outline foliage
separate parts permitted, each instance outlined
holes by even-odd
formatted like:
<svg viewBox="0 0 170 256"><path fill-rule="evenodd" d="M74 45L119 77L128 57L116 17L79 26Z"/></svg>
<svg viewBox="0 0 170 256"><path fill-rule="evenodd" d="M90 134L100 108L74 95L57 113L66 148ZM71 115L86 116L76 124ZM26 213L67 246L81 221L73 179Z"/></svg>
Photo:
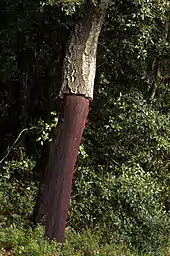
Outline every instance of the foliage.
<svg viewBox="0 0 170 256"><path fill-rule="evenodd" d="M168 29L166 23L168 16L167 1L154 0L141 1L137 0L119 1L111 1L100 37L97 60L97 69L94 100L92 104L87 126L79 153L79 157L74 176L72 197L68 225L77 231L67 235L66 245L63 249L64 255L88 255L85 249L104 255L119 255L120 247L113 244L126 243L130 247L135 247L140 251L144 250L151 251L150 255L159 255L158 248L162 246L168 246L166 239L168 234L168 214L165 210L169 187L170 121L170 87L167 78L169 67L168 57L169 53ZM38 163L43 151L41 143L45 146L56 123L57 114L52 119L50 113L53 111L59 113L60 107L57 101L57 97L61 82L61 70L65 48L70 31L81 11L82 1L73 0L57 1L49 1L52 5L31 1L3 0L0 4L0 33L2 49L0 55L1 60L0 75L0 124L1 128L0 141L0 154L2 158L11 146L22 129L37 126L37 130L27 133L18 143L8 156L6 162L1 164L0 185L0 216L1 226L10 226L13 222L17 225L21 222L24 226L28 226L35 198L37 183L34 179L38 172L33 166ZM41 236L40 240L33 239L34 235L31 230L26 239L23 229L6 229L7 233L13 242L16 234L17 245L13 245L17 253L21 252L26 255L34 250L35 255L44 255L46 244ZM89 233L79 234L82 228L88 227L93 230L98 226L102 232L102 242L97 236ZM6 235L5 243L11 244ZM134 255L124 249L127 255ZM38 244L42 244L42 250Z"/></svg>
<svg viewBox="0 0 170 256"><path fill-rule="evenodd" d="M86 1L82 0L45 0L47 1L42 1L41 4L42 6L47 5L57 6L61 6L61 8L65 13L67 15L71 15L75 14L76 11L78 7L79 7Z"/></svg>
<svg viewBox="0 0 170 256"><path fill-rule="evenodd" d="M34 232L30 229L25 233L26 231L22 228L10 227L11 228L1 229L0 232L0 239L1 247L12 250L13 254L17 256L22 255L24 256L29 255L40 256L44 256L49 255L47 256L53 255L56 251L56 244L53 242L50 243L46 241L43 237L44 232L43 231L42 227L38 227Z"/></svg>
<svg viewBox="0 0 170 256"><path fill-rule="evenodd" d="M9 225L13 223L17 225L23 223L24 225L29 224L30 213L32 213L37 187L32 177L34 173L31 173L35 163L26 157L24 157L22 150L20 153L20 159L18 160L7 161L1 165L0 182L0 227Z"/></svg>
<svg viewBox="0 0 170 256"><path fill-rule="evenodd" d="M164 190L158 180L156 181L151 177L150 173L145 173L143 169L139 166L128 166L122 165L111 172L107 172L100 166L95 172L88 168L79 167L75 175L74 186L74 192L77 191L72 197L71 203L70 220L70 225L73 225L78 230L82 227L88 225L94 228L97 224L101 226L106 241L118 241L122 240L131 245L141 249L152 250L156 252L159 246L166 242L166 238L169 232L169 226L168 217L165 211L162 198Z"/></svg>
<svg viewBox="0 0 170 256"><path fill-rule="evenodd" d="M101 240L101 236L99 231L91 232L88 229L80 233L76 233L75 231L68 229L66 233L66 240L64 245L57 244L53 241L50 242L44 239L44 231L42 227L38 227L33 231L30 229L26 231L22 228L11 227L4 229L0 229L0 242L1 248L10 250L14 253L14 256L24 256L28 255L41 256L87 256L119 256L123 255L130 256L141 256L156 255L149 252L146 254L143 253L139 254L136 251L128 249L126 245L122 243L117 245L115 244L103 244ZM169 252L161 250L156 252L158 256L164 256L163 252Z"/></svg>
<svg viewBox="0 0 170 256"><path fill-rule="evenodd" d="M169 232L169 225L167 213L165 211L165 198L167 197L169 180L168 176L169 170L169 164L166 160L169 154L170 147L169 140L169 116L163 114L154 108L153 104L147 102L139 92L134 90L126 94L121 93L117 98L108 98L107 104L103 106L105 113L103 120L99 118L92 128L90 123L87 128L83 145L84 151L80 150L78 165L75 173L73 187L73 194L71 204L70 221L77 228L88 225L94 226L101 225L107 239L121 239L140 249L143 248L156 251L162 240ZM102 111L102 105L99 110Z"/></svg>
<svg viewBox="0 0 170 256"><path fill-rule="evenodd" d="M51 117L52 117L50 121L48 123L43 120L39 120L38 123L37 129L38 127L40 130L38 136L39 134L39 136L36 141L39 141L41 145L43 145L45 141L51 141L52 139L52 135L50 138L50 133L52 132L52 128L53 129L57 126L58 120L56 112L51 112Z"/></svg>

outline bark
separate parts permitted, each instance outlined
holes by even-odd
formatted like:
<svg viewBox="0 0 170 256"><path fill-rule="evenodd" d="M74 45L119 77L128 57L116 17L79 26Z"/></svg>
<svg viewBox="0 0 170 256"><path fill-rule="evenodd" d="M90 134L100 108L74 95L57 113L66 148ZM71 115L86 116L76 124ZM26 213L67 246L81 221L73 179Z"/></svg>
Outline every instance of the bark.
<svg viewBox="0 0 170 256"><path fill-rule="evenodd" d="M73 172L75 164L77 157L78 149L81 139L88 113L89 103L88 99L82 96L70 95L66 95L64 98L64 115L63 120L58 127L56 131L55 140L51 144L49 148L49 152L48 161L46 166L44 176L40 188L35 211L34 214L36 223L44 224L46 231L46 235L50 238L55 238L57 241L62 242L64 241L64 232L69 204L70 197Z"/></svg>
<svg viewBox="0 0 170 256"><path fill-rule="evenodd" d="M76 25L71 35L66 51L63 68L63 81L60 93L60 97L61 96L66 93L72 93L82 95L84 95L86 98L93 99L93 92L94 82L96 70L96 53L97 49L98 39L101 29L105 12L108 3L104 0L97 6L91 6L87 5L84 16Z"/></svg>
<svg viewBox="0 0 170 256"><path fill-rule="evenodd" d="M78 152L78 148L81 141L82 136L89 109L89 99L93 99L93 89L96 66L96 55L98 39L106 6L106 1L102 0L98 6L96 7L92 5L87 7L84 16L76 25L71 35L66 51L63 68L63 81L60 93L60 96L64 98L64 112L63 119L56 131L55 139L54 139L49 148L48 159L45 169L44 176L41 183L34 214L34 222L43 224L45 227L46 235L50 238L54 238L60 242L64 242L64 234L71 192L72 178Z"/></svg>

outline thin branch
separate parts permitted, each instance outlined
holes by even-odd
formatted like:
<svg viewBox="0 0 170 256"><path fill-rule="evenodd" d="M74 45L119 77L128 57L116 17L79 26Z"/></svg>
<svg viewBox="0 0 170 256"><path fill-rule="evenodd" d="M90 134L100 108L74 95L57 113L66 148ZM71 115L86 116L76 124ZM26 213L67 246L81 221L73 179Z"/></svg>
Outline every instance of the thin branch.
<svg viewBox="0 0 170 256"><path fill-rule="evenodd" d="M6 155L0 160L0 164L7 158L16 144L24 132L32 130L38 128L36 127L32 127L30 128L26 128L21 131L16 139L12 145L9 149Z"/></svg>

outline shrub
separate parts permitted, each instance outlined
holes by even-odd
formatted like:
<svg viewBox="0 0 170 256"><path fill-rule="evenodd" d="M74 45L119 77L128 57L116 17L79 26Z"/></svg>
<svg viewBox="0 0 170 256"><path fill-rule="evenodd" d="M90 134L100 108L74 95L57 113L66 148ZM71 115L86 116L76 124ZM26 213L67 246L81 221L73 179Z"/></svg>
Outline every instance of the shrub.
<svg viewBox="0 0 170 256"><path fill-rule="evenodd" d="M139 250L151 250L156 252L168 235L169 231L168 215L165 210L165 199L168 193L168 174L169 162L167 161L170 149L169 136L169 117L156 110L155 106L147 102L141 93L134 90L124 95L122 94L116 99L115 95L110 99L109 104L104 110L104 117L96 121L88 126L85 133L85 138L80 149L79 160L75 172L73 186L73 195L71 200L70 215L70 223L77 231L81 227L95 227L99 225L105 235L106 241L126 241L129 245L134 246Z"/></svg>
<svg viewBox="0 0 170 256"><path fill-rule="evenodd" d="M160 251L157 250L157 254L148 251L147 253L137 253L137 251L130 249L122 242L118 244L110 243L112 244L102 243L102 232L98 230L94 230L93 232L89 230L85 230L80 233L77 233L69 228L66 232L66 239L65 244L61 245L53 241L47 241L44 237L44 229L39 226L33 231L30 229L26 231L22 228L17 228L13 226L9 228L4 229L0 228L0 244L3 251L7 250L11 250L14 256L126 256L153 256L157 255L160 256L164 256L164 252L169 252L166 248L164 250Z"/></svg>
<svg viewBox="0 0 170 256"><path fill-rule="evenodd" d="M32 170L35 163L28 158L24 157L17 160L6 161L1 167L0 180L0 226L7 226L14 223L17 225L23 223L24 225L28 225L31 213L32 213L35 197L37 189L35 182L33 182L33 175Z"/></svg>
<svg viewBox="0 0 170 256"><path fill-rule="evenodd" d="M44 239L43 234L44 236L44 231L42 227L38 227L33 232L30 228L27 232L22 228L17 228L13 226L13 227L8 228L0 230L0 238L1 246L2 246L7 249L11 249L15 256L26 256L30 255L35 256L46 256L54 254L57 250L57 245L53 242L48 242L48 241Z"/></svg>

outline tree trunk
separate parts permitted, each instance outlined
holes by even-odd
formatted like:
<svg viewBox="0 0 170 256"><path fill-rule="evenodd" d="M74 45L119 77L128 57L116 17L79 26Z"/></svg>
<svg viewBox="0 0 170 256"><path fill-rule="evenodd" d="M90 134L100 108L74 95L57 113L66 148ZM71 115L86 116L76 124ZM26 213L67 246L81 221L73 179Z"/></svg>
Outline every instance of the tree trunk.
<svg viewBox="0 0 170 256"><path fill-rule="evenodd" d="M86 6L86 10L82 18L76 25L72 33L67 46L63 69L63 81L60 93L60 96L64 98L63 105L64 113L62 121L57 128L55 138L49 148L48 159L38 195L34 215L34 219L35 223L42 223L45 227L46 234L50 239L54 238L59 242L64 242L64 234L71 192L72 177L77 157L79 144L80 144L88 113L89 109L89 99L93 99L93 89L96 66L96 54L98 41L98 37L100 32L104 14L107 5L106 0L102 0L98 6Z"/></svg>
<svg viewBox="0 0 170 256"><path fill-rule="evenodd" d="M55 138L50 145L49 150L48 162L46 166L44 175L37 200L37 205L35 214L36 218L36 222L44 225L46 229L46 233L49 238L54 238L58 241L63 242L64 238L64 232L67 215L69 204L70 197L73 172L77 156L78 150L88 113L89 102L84 96L68 95L64 96L64 117L62 121L57 128Z"/></svg>

